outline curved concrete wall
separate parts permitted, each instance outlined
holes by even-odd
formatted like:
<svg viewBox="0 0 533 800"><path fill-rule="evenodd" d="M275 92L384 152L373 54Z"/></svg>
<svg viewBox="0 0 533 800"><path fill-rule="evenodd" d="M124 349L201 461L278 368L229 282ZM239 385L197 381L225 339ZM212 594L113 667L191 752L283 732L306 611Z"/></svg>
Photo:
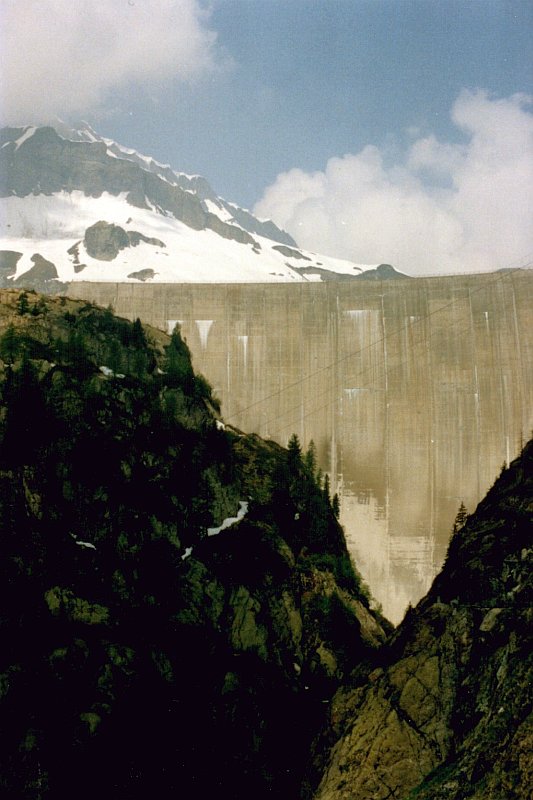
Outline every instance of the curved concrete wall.
<svg viewBox="0 0 533 800"><path fill-rule="evenodd" d="M358 567L389 618L398 622L408 602L414 603L424 594L443 561L455 514L462 499L471 512L497 476L503 461L512 460L533 426L533 273L504 272L484 275L377 282L341 282L257 285L191 285L71 284L69 294L113 306L118 315L140 319L169 331L178 320L193 354L195 368L204 373L221 399L224 419L239 427L285 443L294 431L305 445L315 440L321 467L329 472L341 499L341 519Z"/></svg>

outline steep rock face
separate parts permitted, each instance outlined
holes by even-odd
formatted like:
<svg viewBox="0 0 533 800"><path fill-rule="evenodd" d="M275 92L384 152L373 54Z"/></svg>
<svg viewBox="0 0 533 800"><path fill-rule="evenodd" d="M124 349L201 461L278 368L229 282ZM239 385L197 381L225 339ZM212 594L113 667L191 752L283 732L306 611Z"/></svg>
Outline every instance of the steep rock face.
<svg viewBox="0 0 533 800"><path fill-rule="evenodd" d="M4 128L0 140L0 196L5 197L14 194L22 198L31 193L53 194L62 190L80 190L93 197L99 197L104 191L116 195L126 192L129 204L141 208L148 208L150 204L173 216L195 230L210 229L226 238L245 243L253 243L253 237L240 227L223 222L218 216L206 210L202 202L202 196L216 197L206 182L201 195L194 193L195 184L184 175L181 180L170 168L167 177L161 176L156 164L149 159L133 158L133 151L127 154L119 146L114 154L105 140L76 141L60 136L53 127L36 128L25 140L23 129ZM264 236L274 234L277 241L288 238L271 223L269 228L255 219L254 230ZM249 222L255 218L240 209L240 222ZM147 161L151 161L152 171L147 166Z"/></svg>
<svg viewBox="0 0 533 800"><path fill-rule="evenodd" d="M315 795L317 800L383 800L387 798L437 800L474 800L527 799L530 795L533 765L531 755L532 717L531 578L533 514L533 442L500 478L451 542L446 562L427 597L408 615L380 656L380 662L361 685L338 693L332 702L330 735L335 742L321 784Z"/></svg>
<svg viewBox="0 0 533 800"><path fill-rule="evenodd" d="M152 237L147 237L136 231L126 231L121 226L110 224L104 221L100 221L86 229L84 239L85 248L88 255L99 260L110 261L116 258L120 251L130 246L137 247L141 241L158 247L165 247L164 242Z"/></svg>
<svg viewBox="0 0 533 800"><path fill-rule="evenodd" d="M302 455L296 439L289 450L225 427L218 418L217 401L205 379L193 373L189 350L177 331L171 337L80 302L3 290L0 295L0 628L3 645L0 660L0 787L5 795L29 798L103 795L110 798L220 794L233 798L297 797L307 774L310 741L323 724L328 700L346 675L383 643L387 625L372 613L350 558L326 488L318 477L312 455ZM239 505L243 513L224 527Z"/></svg>

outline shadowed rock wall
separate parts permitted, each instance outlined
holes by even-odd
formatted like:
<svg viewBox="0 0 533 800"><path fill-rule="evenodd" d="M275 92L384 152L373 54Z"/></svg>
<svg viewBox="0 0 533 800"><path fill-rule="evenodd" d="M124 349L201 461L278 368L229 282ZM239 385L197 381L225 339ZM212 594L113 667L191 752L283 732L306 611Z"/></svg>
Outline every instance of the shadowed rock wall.
<svg viewBox="0 0 533 800"><path fill-rule="evenodd" d="M427 590L443 559L455 515L462 499L471 512L493 482L504 460L510 462L533 426L533 273L517 271L482 275L389 281L254 285L194 285L70 284L68 294L112 306L118 314L170 330L178 321L193 353L194 367L205 374L221 399L224 418L239 428L284 442L295 431L305 446L313 438L318 450L320 466L331 474L333 490L341 496L341 520L357 564L389 619L399 621L408 602L415 603Z"/></svg>

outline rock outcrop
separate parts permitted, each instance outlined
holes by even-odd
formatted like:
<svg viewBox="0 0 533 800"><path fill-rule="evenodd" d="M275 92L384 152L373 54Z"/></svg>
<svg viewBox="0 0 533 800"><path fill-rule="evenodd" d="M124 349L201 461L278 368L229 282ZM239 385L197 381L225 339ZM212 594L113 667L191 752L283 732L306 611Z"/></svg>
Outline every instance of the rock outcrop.
<svg viewBox="0 0 533 800"><path fill-rule="evenodd" d="M64 291L67 285L59 280L57 270L54 264L50 261L44 258L37 252L30 258L34 265L20 278L13 281L14 286L30 286L34 289L43 292L53 294Z"/></svg>
<svg viewBox="0 0 533 800"><path fill-rule="evenodd" d="M451 542L445 565L428 594L415 609L411 609L400 627L358 684L338 692L332 702L330 721L333 747L315 800L409 800L525 800L530 797L533 773L532 751L533 718L531 714L532 688L531 603L533 548L533 443L529 444L499 479Z"/></svg>
<svg viewBox="0 0 533 800"><path fill-rule="evenodd" d="M136 231L127 231L120 226L103 221L99 221L86 229L83 243L84 243L87 254L93 258L105 261L111 261L116 258L120 251L131 246L136 247L142 242L155 246L164 248L165 244L161 240L151 237L147 237Z"/></svg>

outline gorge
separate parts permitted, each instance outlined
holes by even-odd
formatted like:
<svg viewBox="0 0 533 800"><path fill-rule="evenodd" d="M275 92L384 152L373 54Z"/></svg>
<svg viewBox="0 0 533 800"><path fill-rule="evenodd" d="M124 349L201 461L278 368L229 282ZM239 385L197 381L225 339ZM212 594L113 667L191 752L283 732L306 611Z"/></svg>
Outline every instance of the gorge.
<svg viewBox="0 0 533 800"><path fill-rule="evenodd" d="M288 284L196 284L70 283L66 294L113 308L118 315L143 321L170 332L178 323L191 350L195 368L207 376L222 404L224 421L285 444L294 431L306 447L313 439L321 468L330 475L332 490L338 492L348 546L363 576L387 617L397 623L407 607L425 594L442 563L457 509L462 501L471 512L501 469L518 453L533 424L533 312L533 277L527 270L509 270L491 274L409 279Z"/></svg>

